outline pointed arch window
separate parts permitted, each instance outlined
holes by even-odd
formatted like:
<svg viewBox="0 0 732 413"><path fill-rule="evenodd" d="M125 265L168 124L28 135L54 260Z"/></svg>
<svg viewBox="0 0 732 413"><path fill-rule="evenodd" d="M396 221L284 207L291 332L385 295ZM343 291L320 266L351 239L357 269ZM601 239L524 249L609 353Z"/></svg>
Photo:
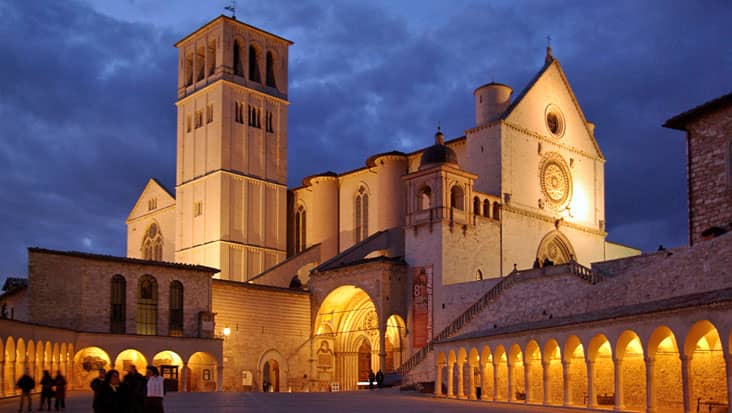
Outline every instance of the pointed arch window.
<svg viewBox="0 0 732 413"><path fill-rule="evenodd" d="M261 83L261 78L259 68L258 57L258 53L256 48L252 45L250 45L249 50L249 80L256 82Z"/></svg>
<svg viewBox="0 0 732 413"><path fill-rule="evenodd" d="M157 335L157 315L158 293L157 282L153 276L147 274L142 276L138 282L137 291L136 331L136 334L145 335Z"/></svg>
<svg viewBox="0 0 732 413"><path fill-rule="evenodd" d="M241 46L238 40L235 40L233 50L233 62L234 74L237 76L242 76L244 75L243 71L243 67L241 57Z"/></svg>
<svg viewBox="0 0 732 413"><path fill-rule="evenodd" d="M157 223L152 223L146 231L145 237L142 244L142 253L143 259L149 260L162 261L163 249L163 238Z"/></svg>
<svg viewBox="0 0 732 413"><path fill-rule="evenodd" d="M117 274L112 277L111 284L111 293L110 324L110 332L114 334L125 334L126 326L125 327L126 299L126 279L121 275Z"/></svg>
<svg viewBox="0 0 732 413"><path fill-rule="evenodd" d="M306 246L306 211L304 206L300 205L295 215L295 254L299 253L305 250Z"/></svg>
<svg viewBox="0 0 732 413"><path fill-rule="evenodd" d="M355 241L360 242L368 236L368 220L369 216L368 211L368 207L369 197L365 187L361 185L355 199Z"/></svg>
<svg viewBox="0 0 732 413"><path fill-rule="evenodd" d="M268 50L266 57L266 86L276 88L275 72L274 67L274 60L272 52Z"/></svg>
<svg viewBox="0 0 732 413"><path fill-rule="evenodd" d="M175 280L170 283L169 308L169 335L174 336L183 336L183 331L184 318L183 313L183 286L181 282Z"/></svg>

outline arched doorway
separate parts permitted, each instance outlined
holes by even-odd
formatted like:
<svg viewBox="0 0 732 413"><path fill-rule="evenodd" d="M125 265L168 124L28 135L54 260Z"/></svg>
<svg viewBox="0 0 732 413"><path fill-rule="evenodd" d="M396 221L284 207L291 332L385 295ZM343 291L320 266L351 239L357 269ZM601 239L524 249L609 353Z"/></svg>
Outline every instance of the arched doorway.
<svg viewBox="0 0 732 413"><path fill-rule="evenodd" d="M576 255L568 238L558 230L555 230L544 236L538 247L536 257L540 266L542 266L546 263L550 263L554 265L564 264L575 258L576 260Z"/></svg>
<svg viewBox="0 0 732 413"><path fill-rule="evenodd" d="M216 359L210 354L203 352L196 352L190 356L187 365L187 375L188 379L187 384L187 391L204 392L211 392L216 391L218 378L217 371L218 364Z"/></svg>
<svg viewBox="0 0 732 413"><path fill-rule="evenodd" d="M378 354L380 350L380 332L381 322L373 302L369 295L362 289L353 285L345 285L335 289L328 294L319 307L314 326L315 336L312 341L313 351L316 356L317 381L316 390L328 390L332 384L338 384L341 390L356 390L358 381L366 381L369 369L376 371L380 368Z"/></svg>
<svg viewBox="0 0 732 413"><path fill-rule="evenodd" d="M358 349L358 381L368 381L368 376L371 369L371 351L372 351L370 343L364 339Z"/></svg>
<svg viewBox="0 0 732 413"><path fill-rule="evenodd" d="M264 363L263 369L263 391L268 392L280 392L280 369L279 364L276 360L272 359Z"/></svg>
<svg viewBox="0 0 732 413"><path fill-rule="evenodd" d="M87 388L88 384L97 376L100 369L107 370L111 368L111 363L109 355L102 349L98 347L87 347L79 350L74 356L73 360L72 377L74 385L78 388Z"/></svg>

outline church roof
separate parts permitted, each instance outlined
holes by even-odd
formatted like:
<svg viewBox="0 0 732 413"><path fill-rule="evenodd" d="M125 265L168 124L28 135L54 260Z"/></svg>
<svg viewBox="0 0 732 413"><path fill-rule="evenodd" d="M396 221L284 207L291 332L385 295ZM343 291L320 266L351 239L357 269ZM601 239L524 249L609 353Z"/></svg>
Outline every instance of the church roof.
<svg viewBox="0 0 732 413"><path fill-rule="evenodd" d="M216 17L207 23L203 25L198 29L180 40L173 45L177 47L188 39L194 36L201 31L204 30L215 23L220 20L226 20L253 30L265 35L276 39L282 41L286 42L290 45L294 44L294 42L282 37L248 24L245 23L225 15L221 15Z"/></svg>
<svg viewBox="0 0 732 413"><path fill-rule="evenodd" d="M28 284L28 278L7 277L3 285L2 290L7 294L22 289L27 288Z"/></svg>
<svg viewBox="0 0 732 413"><path fill-rule="evenodd" d="M665 122L662 126L668 128L685 131L688 123L696 119L709 113L732 105L732 93L727 94L706 102L691 109L672 117Z"/></svg>
<svg viewBox="0 0 732 413"><path fill-rule="evenodd" d="M377 232L326 261L315 268L315 271L322 272L344 267L354 265L377 261L404 262L403 258L404 254L404 230L399 227ZM385 254L380 256L372 257L371 254L382 250Z"/></svg>
<svg viewBox="0 0 732 413"><path fill-rule="evenodd" d="M29 247L27 251L44 254L50 254L106 261L110 261L124 263L149 265L181 269L212 274L220 272L220 270L210 267L199 265L186 264L142 259L99 254L74 251L63 251L47 249L36 247Z"/></svg>

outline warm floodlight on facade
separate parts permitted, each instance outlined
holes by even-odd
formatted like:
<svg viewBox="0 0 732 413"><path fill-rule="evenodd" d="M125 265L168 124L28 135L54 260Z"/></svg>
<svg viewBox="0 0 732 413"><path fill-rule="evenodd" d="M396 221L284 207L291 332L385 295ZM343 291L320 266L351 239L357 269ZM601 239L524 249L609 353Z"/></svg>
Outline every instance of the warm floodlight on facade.
<svg viewBox="0 0 732 413"><path fill-rule="evenodd" d="M223 330L223 333L225 337L228 337L231 333L231 329L229 327L225 327Z"/></svg>

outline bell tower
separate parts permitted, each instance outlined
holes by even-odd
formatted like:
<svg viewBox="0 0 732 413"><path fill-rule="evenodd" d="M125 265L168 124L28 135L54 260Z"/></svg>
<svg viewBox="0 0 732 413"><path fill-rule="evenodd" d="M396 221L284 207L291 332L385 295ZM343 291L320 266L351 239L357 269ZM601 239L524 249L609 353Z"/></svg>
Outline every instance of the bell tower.
<svg viewBox="0 0 732 413"><path fill-rule="evenodd" d="M288 49L291 41L223 15L216 18L175 44L179 51L177 117L176 218L176 261L221 268L220 278L243 282L286 258L286 222Z"/></svg>

